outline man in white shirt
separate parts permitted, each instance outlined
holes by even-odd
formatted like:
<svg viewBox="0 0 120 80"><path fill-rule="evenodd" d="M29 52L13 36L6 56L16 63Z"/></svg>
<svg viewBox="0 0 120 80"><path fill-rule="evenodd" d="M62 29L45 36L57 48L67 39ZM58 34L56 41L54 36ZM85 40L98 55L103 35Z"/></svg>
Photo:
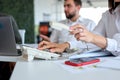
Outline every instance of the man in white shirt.
<svg viewBox="0 0 120 80"><path fill-rule="evenodd" d="M86 26L86 28L90 31L91 31L95 28L96 24L91 20L84 18L83 17L79 15L80 10L82 6L82 4L81 0L64 0L64 11L67 19L62 21L59 21L62 23L70 27L71 26L75 25L76 24L80 24ZM69 43L70 45L70 49L74 49L87 48L88 44L87 46L86 43L82 42L76 40L74 36L69 33L69 31L63 29L62 31L54 30L51 35L50 40L50 42L59 43ZM66 50L64 48L66 46L63 46L63 49L62 51ZM40 43L41 44L44 42Z"/></svg>

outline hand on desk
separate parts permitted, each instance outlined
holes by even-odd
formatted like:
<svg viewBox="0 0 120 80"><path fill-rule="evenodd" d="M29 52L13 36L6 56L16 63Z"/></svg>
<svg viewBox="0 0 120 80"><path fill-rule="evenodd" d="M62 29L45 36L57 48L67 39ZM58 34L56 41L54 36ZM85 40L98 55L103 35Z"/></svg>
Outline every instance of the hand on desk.
<svg viewBox="0 0 120 80"><path fill-rule="evenodd" d="M65 52L65 49L69 47L69 43L66 42L61 44L54 43L45 41L41 41L43 42L39 43L38 48L39 49L41 50L48 49L51 51L49 52L54 52L63 53L64 50Z"/></svg>

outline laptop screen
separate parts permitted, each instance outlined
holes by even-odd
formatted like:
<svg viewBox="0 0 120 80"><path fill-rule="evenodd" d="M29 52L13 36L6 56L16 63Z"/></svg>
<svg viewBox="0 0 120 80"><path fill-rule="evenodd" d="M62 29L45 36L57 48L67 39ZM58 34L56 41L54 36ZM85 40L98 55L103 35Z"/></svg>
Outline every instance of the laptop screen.
<svg viewBox="0 0 120 80"><path fill-rule="evenodd" d="M14 26L13 25L12 19L9 15L8 17L0 17L0 57L1 55L6 56L8 55L15 56L20 54L17 52L16 45L17 40L19 42L20 41L19 38L21 39L19 35L19 34L17 26L12 27ZM17 36L15 41L15 34Z"/></svg>

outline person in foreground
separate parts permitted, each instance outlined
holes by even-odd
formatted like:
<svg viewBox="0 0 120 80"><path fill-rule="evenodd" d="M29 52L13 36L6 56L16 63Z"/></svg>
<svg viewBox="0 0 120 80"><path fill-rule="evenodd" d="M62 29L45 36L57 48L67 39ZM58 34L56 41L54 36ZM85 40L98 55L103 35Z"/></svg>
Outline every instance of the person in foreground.
<svg viewBox="0 0 120 80"><path fill-rule="evenodd" d="M109 4L109 8L111 8L103 14L101 19L100 21L94 30L94 33L89 32L84 26L80 25L76 25L72 27L71 28L72 31L70 32L75 36L77 40L84 41L90 43L92 43L100 47L100 48L105 49L111 52L112 52L112 54L116 56L120 55L120 0L108 0Z"/></svg>
<svg viewBox="0 0 120 80"><path fill-rule="evenodd" d="M71 28L71 33L75 36L77 40L86 42L95 44L96 45L103 49L105 49L109 51L114 55L116 56L120 55L120 0L108 0L109 6L109 10L104 13L103 14L101 19L98 24L94 30L94 33L89 32L84 26L80 25L76 25L72 27ZM58 44L52 43L51 43L44 42L39 44L39 49L44 49L49 48L51 52L61 52L65 50L65 49L70 47L69 43ZM44 46L45 45L47 46Z"/></svg>

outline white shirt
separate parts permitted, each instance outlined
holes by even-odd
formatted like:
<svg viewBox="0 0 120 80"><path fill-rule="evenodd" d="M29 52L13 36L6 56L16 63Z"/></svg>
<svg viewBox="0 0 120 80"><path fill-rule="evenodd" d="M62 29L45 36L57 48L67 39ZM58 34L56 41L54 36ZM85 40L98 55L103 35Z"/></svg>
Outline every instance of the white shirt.
<svg viewBox="0 0 120 80"><path fill-rule="evenodd" d="M112 14L108 11L107 11L104 13L103 14L101 19L95 29L94 28L95 33L99 34L107 38L107 45L106 50L110 51L115 55L117 56L120 55L120 6L118 6L114 11Z"/></svg>
<svg viewBox="0 0 120 80"><path fill-rule="evenodd" d="M75 48L79 49L80 48L86 48L87 47L84 42L78 41L77 42L76 38L67 31L63 29L62 31L54 30L52 33L50 38L51 42L61 43L68 42L70 44L70 48L72 49ZM80 17L74 22L73 22L67 19L62 21L59 21L62 23L68 26L68 27L72 26L76 24L80 24L85 25L88 30L91 31L95 28L96 24L91 20L81 17Z"/></svg>

